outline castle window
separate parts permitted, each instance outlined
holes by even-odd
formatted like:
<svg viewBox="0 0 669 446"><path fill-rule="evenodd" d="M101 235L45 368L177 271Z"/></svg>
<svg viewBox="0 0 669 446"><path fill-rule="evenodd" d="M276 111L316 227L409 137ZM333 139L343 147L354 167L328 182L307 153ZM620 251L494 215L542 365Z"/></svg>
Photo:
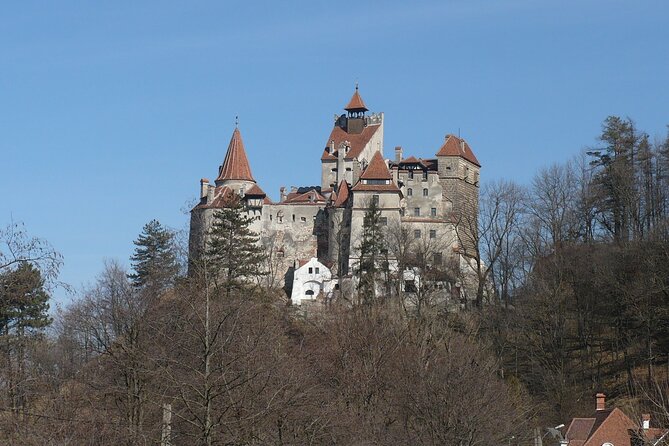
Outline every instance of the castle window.
<svg viewBox="0 0 669 446"><path fill-rule="evenodd" d="M408 188L407 191L407 196L412 196L412 192L413 194L412 188Z"/></svg>
<svg viewBox="0 0 669 446"><path fill-rule="evenodd" d="M414 174L413 170L410 170L408 173L408 177L409 179L413 179L414 178Z"/></svg>
<svg viewBox="0 0 669 446"><path fill-rule="evenodd" d="M428 189L426 188L424 188L423 191L423 196L427 197L429 193Z"/></svg>
<svg viewBox="0 0 669 446"><path fill-rule="evenodd" d="M372 203L376 206L380 205L379 204L379 195L376 195L376 194L372 196Z"/></svg>
<svg viewBox="0 0 669 446"><path fill-rule="evenodd" d="M320 267L316 267L315 269L315 273L318 274L320 273L319 268Z"/></svg>
<svg viewBox="0 0 669 446"><path fill-rule="evenodd" d="M313 268L311 267L308 268L308 273L311 274L313 274Z"/></svg>
<svg viewBox="0 0 669 446"><path fill-rule="evenodd" d="M420 229L416 229L415 231L414 229L414 237L415 239L419 239L421 236L421 231Z"/></svg>
<svg viewBox="0 0 669 446"><path fill-rule="evenodd" d="M431 215L432 217L436 217L437 215L437 208L431 208Z"/></svg>
<svg viewBox="0 0 669 446"><path fill-rule="evenodd" d="M331 172L337 172L337 168L335 167L336 168L331 168Z"/></svg>
<svg viewBox="0 0 669 446"><path fill-rule="evenodd" d="M285 253L283 249L279 249L276 254L277 254L278 259L279 258L283 258L285 255Z"/></svg>
<svg viewBox="0 0 669 446"><path fill-rule="evenodd" d="M270 213L269 216L270 221L274 220L273 219L272 215Z"/></svg>
<svg viewBox="0 0 669 446"><path fill-rule="evenodd" d="M436 230L430 230L429 233L429 238L431 239L435 239L436 237Z"/></svg>
<svg viewBox="0 0 669 446"><path fill-rule="evenodd" d="M306 217L301 217L301 222L306 222Z"/></svg>
<svg viewBox="0 0 669 446"><path fill-rule="evenodd" d="M349 171L350 173L351 169L350 167L346 167L345 171L346 170L348 173Z"/></svg>
<svg viewBox="0 0 669 446"><path fill-rule="evenodd" d="M292 214L292 221L295 222L296 221L296 217L295 214Z"/></svg>
<svg viewBox="0 0 669 446"><path fill-rule="evenodd" d="M420 208L416 207L418 208L414 208L414 216L419 217L420 215Z"/></svg>
<svg viewBox="0 0 669 446"><path fill-rule="evenodd" d="M388 221L387 217L380 217L380 225L383 226L387 226L388 222Z"/></svg>
<svg viewBox="0 0 669 446"><path fill-rule="evenodd" d="M422 178L423 181L427 181L428 177L428 173L427 171L423 171Z"/></svg>

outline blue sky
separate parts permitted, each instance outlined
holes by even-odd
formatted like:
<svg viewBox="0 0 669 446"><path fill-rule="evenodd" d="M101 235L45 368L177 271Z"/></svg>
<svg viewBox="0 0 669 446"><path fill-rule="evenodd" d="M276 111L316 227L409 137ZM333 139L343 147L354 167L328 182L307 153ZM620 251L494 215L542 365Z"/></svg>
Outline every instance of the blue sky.
<svg viewBox="0 0 669 446"><path fill-rule="evenodd" d="M310 1L90 2L14 2L4 4L0 16L0 225L13 219L25 222L30 233L47 239L66 257L61 279L76 287L95 278L105 257L127 262L143 224L154 218L175 229L187 228L188 215L183 210L196 198L200 177L214 178L238 117L255 178L274 199L280 186L319 184L319 159L335 114L341 112L357 81L369 109L385 112L385 156L391 158L393 146L402 145L406 153L429 158L439 147L446 133L462 132L483 165L482 181L503 177L526 183L538 168L573 156L595 142L602 120L610 114L628 116L652 136L664 137L669 119L669 1L574 0L358 1ZM60 302L69 298L59 291Z"/></svg>

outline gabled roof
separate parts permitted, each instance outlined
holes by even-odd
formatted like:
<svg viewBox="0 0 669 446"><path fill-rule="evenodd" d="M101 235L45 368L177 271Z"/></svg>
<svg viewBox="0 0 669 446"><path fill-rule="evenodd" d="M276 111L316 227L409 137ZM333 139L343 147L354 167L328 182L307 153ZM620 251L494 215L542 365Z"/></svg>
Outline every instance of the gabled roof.
<svg viewBox="0 0 669 446"><path fill-rule="evenodd" d="M348 184L345 180L342 180L338 189L338 192L335 199L334 204L335 207L344 207L350 195L350 188Z"/></svg>
<svg viewBox="0 0 669 446"><path fill-rule="evenodd" d="M383 180L389 180L393 178L379 150L377 150L374 154L369 164L363 172L359 179L366 180L374 179Z"/></svg>
<svg viewBox="0 0 669 446"><path fill-rule="evenodd" d="M351 99L347 105L344 109L351 112L358 111L368 111L368 110L363 101L358 91L358 86L356 85L355 91Z"/></svg>
<svg viewBox="0 0 669 446"><path fill-rule="evenodd" d="M446 136L445 141L435 156L459 156L480 167L480 164L467 142L463 139L451 134Z"/></svg>
<svg viewBox="0 0 669 446"><path fill-rule="evenodd" d="M251 173L250 167L239 128L235 128L227 150L224 162L220 169L219 175L215 182L227 180L242 180L255 181Z"/></svg>
<svg viewBox="0 0 669 446"><path fill-rule="evenodd" d="M246 192L245 190L245 195L250 196L266 196L266 193L256 184L252 185Z"/></svg>
<svg viewBox="0 0 669 446"><path fill-rule="evenodd" d="M338 126L334 127L327 141L321 160L332 160L337 159L339 147L343 143L348 141L350 148L349 152L345 154L345 159L353 159L360 155L373 136L380 127L380 125L378 124L366 126L360 134L350 134ZM329 153L329 148L332 141L334 141L335 150L333 155Z"/></svg>

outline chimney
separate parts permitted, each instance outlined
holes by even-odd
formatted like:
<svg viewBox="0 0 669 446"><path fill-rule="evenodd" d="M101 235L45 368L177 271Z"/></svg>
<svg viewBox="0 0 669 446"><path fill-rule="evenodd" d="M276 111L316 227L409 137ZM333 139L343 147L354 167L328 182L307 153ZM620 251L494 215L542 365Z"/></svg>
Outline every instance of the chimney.
<svg viewBox="0 0 669 446"><path fill-rule="evenodd" d="M286 188L283 186L281 186L280 189L280 202L282 202L284 201L286 197L285 190Z"/></svg>
<svg viewBox="0 0 669 446"><path fill-rule="evenodd" d="M203 198L207 196L209 187L209 180L206 178L202 178L200 181L200 197Z"/></svg>
<svg viewBox="0 0 669 446"><path fill-rule="evenodd" d="M650 414L642 414L642 427L645 431L646 430L650 428L650 418L651 418Z"/></svg>
<svg viewBox="0 0 669 446"><path fill-rule="evenodd" d="M465 143L464 139L460 139L460 149L463 154L465 153Z"/></svg>
<svg viewBox="0 0 669 446"><path fill-rule="evenodd" d="M335 143L334 139L330 141L329 153L332 154L333 154L335 149Z"/></svg>
<svg viewBox="0 0 669 446"><path fill-rule="evenodd" d="M395 162L397 163L401 162L402 158L402 147L400 146L396 146L395 149Z"/></svg>
<svg viewBox="0 0 669 446"><path fill-rule="evenodd" d="M596 410L599 411L606 410L606 395L603 393L597 393L596 396Z"/></svg>
<svg viewBox="0 0 669 446"><path fill-rule="evenodd" d="M209 203L213 202L215 195L215 188L213 187L208 187L207 192L206 191L207 198L206 202Z"/></svg>

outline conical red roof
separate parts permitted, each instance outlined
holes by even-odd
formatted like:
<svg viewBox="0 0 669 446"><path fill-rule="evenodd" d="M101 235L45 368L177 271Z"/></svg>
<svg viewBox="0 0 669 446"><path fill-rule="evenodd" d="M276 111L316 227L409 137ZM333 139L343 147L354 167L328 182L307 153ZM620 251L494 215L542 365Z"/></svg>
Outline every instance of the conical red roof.
<svg viewBox="0 0 669 446"><path fill-rule="evenodd" d="M218 177L216 180L217 182L225 180L244 180L255 181L252 175L250 167L240 132L238 128L235 128L230 142L227 151L225 158Z"/></svg>
<svg viewBox="0 0 669 446"><path fill-rule="evenodd" d="M355 91L351 99L348 104L345 108L345 110L353 112L356 111L369 111L365 105L358 91L357 85Z"/></svg>
<svg viewBox="0 0 669 446"><path fill-rule="evenodd" d="M377 150L373 156L369 164L360 177L360 179L366 179L364 180L374 179L389 180L393 178L379 150Z"/></svg>

